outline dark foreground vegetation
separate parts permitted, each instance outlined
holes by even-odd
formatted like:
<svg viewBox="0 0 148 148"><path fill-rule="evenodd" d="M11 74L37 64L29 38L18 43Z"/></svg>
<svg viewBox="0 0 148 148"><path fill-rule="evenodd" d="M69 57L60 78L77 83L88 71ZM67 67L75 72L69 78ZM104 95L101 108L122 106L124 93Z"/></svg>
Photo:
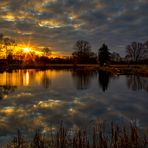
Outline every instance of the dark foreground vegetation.
<svg viewBox="0 0 148 148"><path fill-rule="evenodd" d="M125 127L112 123L108 125L102 122L94 125L89 126L88 128L82 129L78 129L72 130L64 128L63 124L60 124L59 128L57 130L53 130L52 129L50 133L42 134L41 132L37 131L33 138L31 140L26 138L19 130L17 134L17 135L12 141L8 143L5 147L10 148L146 148L148 145L148 129L144 131L145 130L138 129L138 128L135 123L132 123Z"/></svg>

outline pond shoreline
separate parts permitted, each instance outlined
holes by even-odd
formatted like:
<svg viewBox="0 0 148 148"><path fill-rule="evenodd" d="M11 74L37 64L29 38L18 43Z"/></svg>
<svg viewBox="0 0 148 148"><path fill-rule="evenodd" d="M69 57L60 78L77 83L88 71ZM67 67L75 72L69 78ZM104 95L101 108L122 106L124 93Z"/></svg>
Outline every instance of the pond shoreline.
<svg viewBox="0 0 148 148"><path fill-rule="evenodd" d="M1 65L0 72L17 70L22 69L35 69L39 70L54 69L66 69L83 70L100 70L110 72L111 74L118 75L138 75L146 77L148 77L148 65L117 65L111 65L101 66L97 64L76 64L78 65L70 64L47 64L45 65L16 65L2 66Z"/></svg>

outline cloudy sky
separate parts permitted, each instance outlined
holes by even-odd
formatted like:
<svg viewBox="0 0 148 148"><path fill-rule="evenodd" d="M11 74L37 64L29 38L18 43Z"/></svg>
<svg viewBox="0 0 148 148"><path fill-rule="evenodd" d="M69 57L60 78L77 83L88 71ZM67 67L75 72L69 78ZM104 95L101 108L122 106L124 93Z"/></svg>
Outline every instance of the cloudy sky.
<svg viewBox="0 0 148 148"><path fill-rule="evenodd" d="M95 53L104 41L109 47L113 51L119 52L120 54L124 55L125 51L125 46L133 41L146 41L148 38L148 0L0 0L0 32L5 35L10 36L14 38L19 42L27 43L29 40L33 46L40 47L46 46L52 48L50 49L54 51L63 55L68 55L72 53L74 44L77 40L86 40L90 42L92 46L92 49Z"/></svg>

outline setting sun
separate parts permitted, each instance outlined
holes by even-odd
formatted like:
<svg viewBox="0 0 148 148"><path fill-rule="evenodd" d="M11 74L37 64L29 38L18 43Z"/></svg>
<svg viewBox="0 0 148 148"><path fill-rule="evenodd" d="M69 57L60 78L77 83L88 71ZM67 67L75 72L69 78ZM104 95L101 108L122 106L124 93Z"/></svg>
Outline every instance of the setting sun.
<svg viewBox="0 0 148 148"><path fill-rule="evenodd" d="M30 52L30 48L26 47L22 49L24 50L22 51L26 52Z"/></svg>

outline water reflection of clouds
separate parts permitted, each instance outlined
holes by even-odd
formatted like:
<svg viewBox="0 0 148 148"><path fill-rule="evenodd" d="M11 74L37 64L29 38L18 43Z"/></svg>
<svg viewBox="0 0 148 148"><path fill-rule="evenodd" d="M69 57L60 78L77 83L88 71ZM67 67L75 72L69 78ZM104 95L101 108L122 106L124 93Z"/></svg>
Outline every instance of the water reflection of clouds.
<svg viewBox="0 0 148 148"><path fill-rule="evenodd" d="M63 102L59 100L49 100L45 101L40 101L36 104L33 105L34 108L42 108L47 109L45 108L50 109L48 108L53 109L60 107L61 105L62 107Z"/></svg>
<svg viewBox="0 0 148 148"><path fill-rule="evenodd" d="M14 134L18 128L22 129L25 134L33 131L37 128L41 128L45 132L50 130L50 123L62 120L66 121L66 127L76 127L81 126L85 127L89 122L90 120L94 120L98 118L111 121L113 120L124 121L129 121L133 118L139 119L140 126L146 126L148 123L147 119L145 118L148 114L147 109L148 100L146 98L148 93L144 92L134 92L128 89L126 85L126 77L122 76L117 79L111 80L109 89L105 93L101 91L100 85L98 85L97 77L91 80L91 84L85 91L77 90L73 84L74 79L69 71L57 73L52 77L46 70L46 76L52 81L52 85L47 89L42 85L43 75L45 75L45 71L41 72L39 70L40 76L39 82L36 82L36 78L34 78L34 72L31 72L29 79L34 79L29 81L29 86L24 86L18 87L15 92L8 95L6 100L1 100L0 104L0 142L2 137L7 135L4 133L10 134ZM55 124L53 128L57 128Z"/></svg>

